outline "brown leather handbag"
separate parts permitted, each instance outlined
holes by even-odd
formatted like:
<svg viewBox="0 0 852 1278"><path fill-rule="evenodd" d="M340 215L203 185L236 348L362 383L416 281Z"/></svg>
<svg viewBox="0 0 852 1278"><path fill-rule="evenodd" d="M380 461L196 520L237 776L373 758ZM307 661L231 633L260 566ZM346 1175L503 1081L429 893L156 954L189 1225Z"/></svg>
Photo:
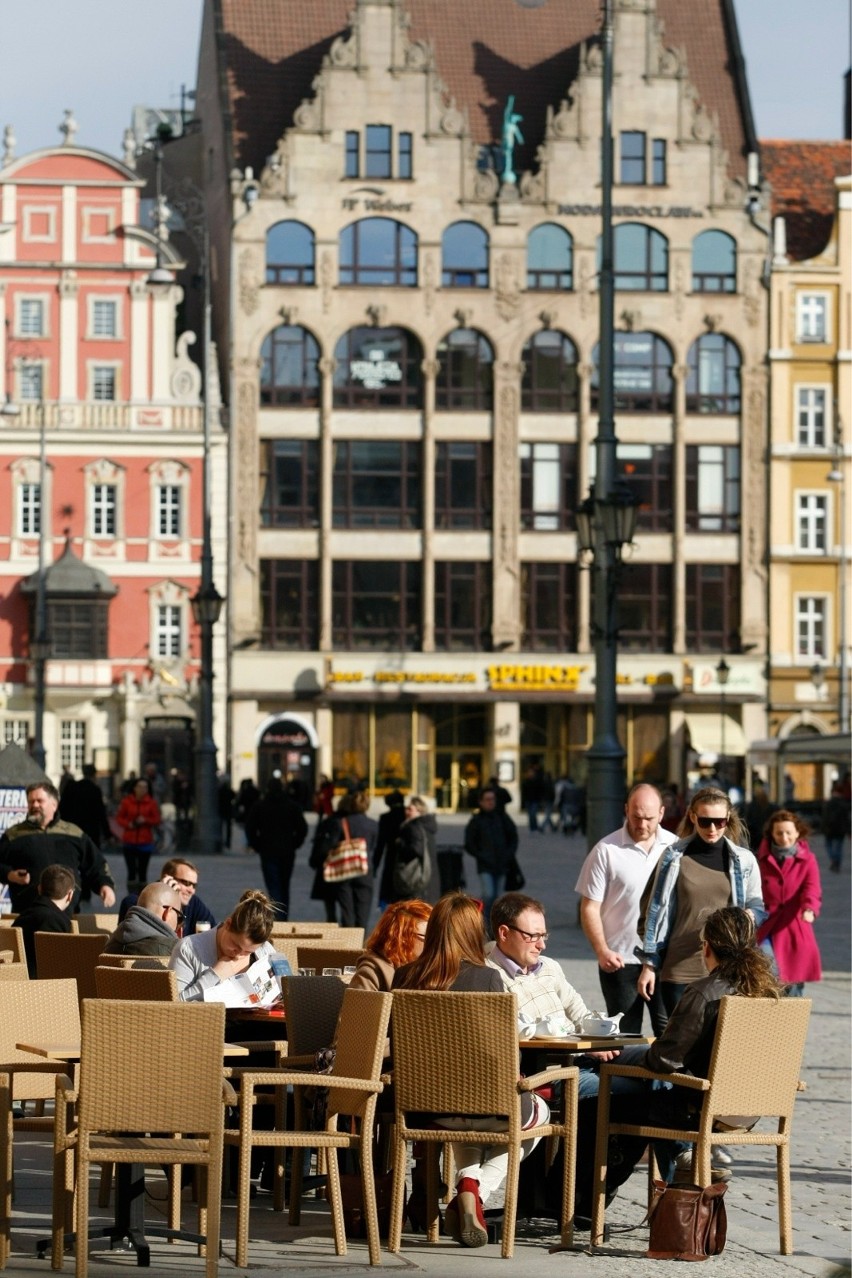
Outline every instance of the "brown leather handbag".
<svg viewBox="0 0 852 1278"><path fill-rule="evenodd" d="M726 1241L727 1219L723 1196L728 1186L723 1182L702 1188L698 1186L671 1186L661 1181L654 1181L654 1198L649 1212L650 1232L647 1258L699 1261L722 1252Z"/></svg>

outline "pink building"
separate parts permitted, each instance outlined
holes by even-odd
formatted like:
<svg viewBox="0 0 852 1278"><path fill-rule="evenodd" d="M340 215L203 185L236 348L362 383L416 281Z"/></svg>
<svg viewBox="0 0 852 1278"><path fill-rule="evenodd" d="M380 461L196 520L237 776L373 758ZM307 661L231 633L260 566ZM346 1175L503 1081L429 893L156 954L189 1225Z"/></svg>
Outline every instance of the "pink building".
<svg viewBox="0 0 852 1278"><path fill-rule="evenodd" d="M0 421L0 741L32 741L34 726L33 665L29 643L34 636L40 537L44 564L47 632L51 646L46 668L44 736L48 773L56 780L66 766L78 776L84 762L93 761L100 773L134 770L148 759L191 771L198 674L198 636L189 605L200 576L204 442L201 372L187 352L194 335L176 336L176 313L183 294L178 284L152 286L148 278L157 258L155 234L141 225L142 179L126 163L74 144L68 132L66 144L14 158L8 146L0 164L0 400L6 401ZM224 584L226 445L215 378L210 389L214 559ZM224 652L216 649L217 695L225 704ZM167 241L161 249L166 265L181 265ZM44 437L44 493L42 488L41 432ZM216 736L224 739L216 704Z"/></svg>

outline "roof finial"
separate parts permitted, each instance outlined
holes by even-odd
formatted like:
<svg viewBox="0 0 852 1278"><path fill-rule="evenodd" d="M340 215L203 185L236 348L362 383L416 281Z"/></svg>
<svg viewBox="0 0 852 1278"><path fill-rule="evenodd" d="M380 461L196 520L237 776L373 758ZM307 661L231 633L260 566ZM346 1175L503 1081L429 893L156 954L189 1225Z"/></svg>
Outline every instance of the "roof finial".
<svg viewBox="0 0 852 1278"><path fill-rule="evenodd" d="M9 124L5 126L3 134L3 153L2 162L4 166L10 164L15 158L16 139L13 126Z"/></svg>
<svg viewBox="0 0 852 1278"><path fill-rule="evenodd" d="M73 109L65 109L62 123L59 126L59 130L63 135L63 146L73 145L74 137L79 127L73 115Z"/></svg>

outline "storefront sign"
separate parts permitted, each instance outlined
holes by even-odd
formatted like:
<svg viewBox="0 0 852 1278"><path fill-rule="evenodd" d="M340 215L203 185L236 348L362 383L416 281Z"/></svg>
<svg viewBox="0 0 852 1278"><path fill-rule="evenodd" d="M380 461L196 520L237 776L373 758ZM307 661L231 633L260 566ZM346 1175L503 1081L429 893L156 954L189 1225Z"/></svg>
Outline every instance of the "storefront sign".
<svg viewBox="0 0 852 1278"><path fill-rule="evenodd" d="M0 788L0 833L6 830L27 818L28 809L27 797L25 788L13 786Z"/></svg>
<svg viewBox="0 0 852 1278"><path fill-rule="evenodd" d="M474 672L408 671L379 671L375 672L370 676L361 671L330 671L328 677L328 685L362 683L369 679L378 684L394 684L399 685L408 683L419 684L476 684L478 675Z"/></svg>
<svg viewBox="0 0 852 1278"><path fill-rule="evenodd" d="M672 218L704 217L703 210L685 206L670 206L622 205L613 207L612 212L614 216L635 217ZM583 215L601 217L601 205L581 204L569 205L560 203L556 211L562 215Z"/></svg>
<svg viewBox="0 0 852 1278"><path fill-rule="evenodd" d="M378 347L367 352L367 358L351 360L349 369L351 380L362 383L366 389L382 389L389 384L402 382L402 369L398 362L385 357L385 352Z"/></svg>
<svg viewBox="0 0 852 1278"><path fill-rule="evenodd" d="M487 666L487 675L491 689L495 691L551 691L556 690L577 691L580 677L587 666L545 665L523 665L506 663Z"/></svg>

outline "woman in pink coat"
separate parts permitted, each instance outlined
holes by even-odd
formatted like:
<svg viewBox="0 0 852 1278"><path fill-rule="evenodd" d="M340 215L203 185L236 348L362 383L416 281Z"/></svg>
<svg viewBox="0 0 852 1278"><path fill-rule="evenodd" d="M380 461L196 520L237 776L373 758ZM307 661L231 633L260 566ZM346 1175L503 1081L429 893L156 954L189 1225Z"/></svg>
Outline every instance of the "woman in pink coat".
<svg viewBox="0 0 852 1278"><path fill-rule="evenodd" d="M772 814L764 828L764 836L757 853L762 883L764 903L769 915L757 931L758 942L768 941L772 948L780 979L790 986L789 995L802 995L805 981L821 980L821 958L812 925L820 910L822 894L818 863L807 842L808 827L791 811L780 809Z"/></svg>

